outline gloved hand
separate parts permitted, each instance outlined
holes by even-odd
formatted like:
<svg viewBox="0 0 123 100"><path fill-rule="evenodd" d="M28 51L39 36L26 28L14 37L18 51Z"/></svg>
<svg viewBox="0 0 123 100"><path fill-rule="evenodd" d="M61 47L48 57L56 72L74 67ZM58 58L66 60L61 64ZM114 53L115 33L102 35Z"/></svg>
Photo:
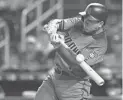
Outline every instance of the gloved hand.
<svg viewBox="0 0 123 100"><path fill-rule="evenodd" d="M60 46L60 44L64 42L64 36L56 33L57 34L51 34L50 37L51 44L56 48Z"/></svg>
<svg viewBox="0 0 123 100"><path fill-rule="evenodd" d="M52 34L56 33L59 27L59 23L62 21L59 19L56 19L52 20L47 24L44 26L44 29L46 29L48 33L48 34Z"/></svg>

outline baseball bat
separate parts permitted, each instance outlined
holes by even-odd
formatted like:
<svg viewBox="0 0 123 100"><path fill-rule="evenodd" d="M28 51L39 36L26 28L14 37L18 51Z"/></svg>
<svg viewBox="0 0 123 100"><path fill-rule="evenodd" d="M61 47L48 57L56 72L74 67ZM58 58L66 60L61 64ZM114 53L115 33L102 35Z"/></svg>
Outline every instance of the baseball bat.
<svg viewBox="0 0 123 100"><path fill-rule="evenodd" d="M105 83L104 82L103 78L99 77L101 76L95 72L84 60L84 56L82 54L78 54L76 57L76 59L79 63L81 68L90 76L92 80L94 80L97 85L101 86ZM70 48L62 41L59 42L66 48Z"/></svg>
<svg viewBox="0 0 123 100"><path fill-rule="evenodd" d="M102 86L105 82L104 81L100 76L100 75L95 72L84 60L84 56L82 54L78 54L76 57L76 59L79 63L81 68L90 76L93 81L95 81L96 84L100 86ZM64 47L68 49L69 48L64 42L59 40L59 41ZM54 33L56 34L56 30Z"/></svg>

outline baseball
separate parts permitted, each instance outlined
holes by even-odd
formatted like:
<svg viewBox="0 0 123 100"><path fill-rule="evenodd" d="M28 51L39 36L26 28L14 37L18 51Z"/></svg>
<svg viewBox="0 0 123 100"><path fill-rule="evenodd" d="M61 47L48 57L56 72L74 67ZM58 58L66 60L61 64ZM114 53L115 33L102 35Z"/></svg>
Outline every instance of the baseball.
<svg viewBox="0 0 123 100"><path fill-rule="evenodd" d="M76 59L79 63L80 62L84 61L84 56L82 54L78 54L76 57Z"/></svg>

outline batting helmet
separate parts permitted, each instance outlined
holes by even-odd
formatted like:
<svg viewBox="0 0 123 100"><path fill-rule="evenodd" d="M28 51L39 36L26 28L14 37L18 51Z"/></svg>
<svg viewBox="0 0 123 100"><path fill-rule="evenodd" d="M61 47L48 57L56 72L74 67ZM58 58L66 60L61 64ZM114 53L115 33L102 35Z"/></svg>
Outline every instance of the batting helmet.
<svg viewBox="0 0 123 100"><path fill-rule="evenodd" d="M93 3L89 4L86 8L84 12L80 12L79 14L85 16L91 15L92 16L100 21L104 21L105 22L108 16L108 11L105 6L99 3Z"/></svg>

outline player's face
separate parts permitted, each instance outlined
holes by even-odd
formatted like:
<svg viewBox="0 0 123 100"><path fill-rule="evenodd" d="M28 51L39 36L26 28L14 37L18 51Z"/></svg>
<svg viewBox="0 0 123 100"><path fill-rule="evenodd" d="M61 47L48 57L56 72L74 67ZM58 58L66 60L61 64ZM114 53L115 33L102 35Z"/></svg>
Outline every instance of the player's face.
<svg viewBox="0 0 123 100"><path fill-rule="evenodd" d="M91 16L87 16L89 17L84 18L84 29L87 33L88 32L94 31L99 29L100 23L97 19Z"/></svg>

